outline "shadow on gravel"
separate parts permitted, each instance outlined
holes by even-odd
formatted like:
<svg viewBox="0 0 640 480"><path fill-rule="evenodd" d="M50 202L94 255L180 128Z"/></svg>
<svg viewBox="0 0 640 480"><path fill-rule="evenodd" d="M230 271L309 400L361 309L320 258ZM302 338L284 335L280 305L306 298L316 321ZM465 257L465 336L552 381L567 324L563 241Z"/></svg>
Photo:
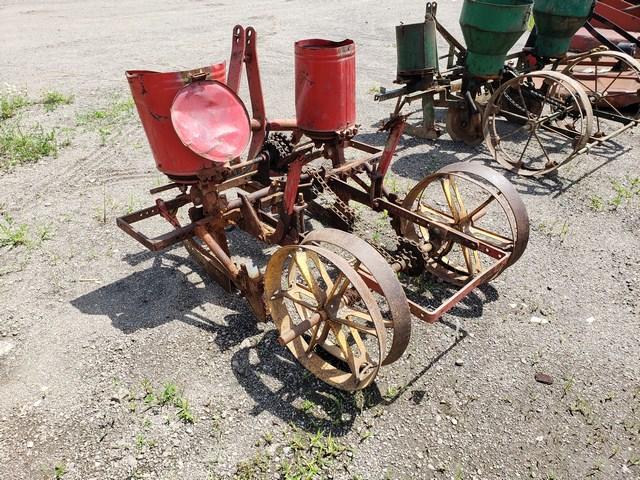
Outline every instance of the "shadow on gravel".
<svg viewBox="0 0 640 480"><path fill-rule="evenodd" d="M468 336L468 332L449 322L441 320L442 324L458 332L454 341L434 357L404 385L391 394L383 395L376 383L361 392L352 393L344 392L324 384L307 371L284 349L277 344L275 331L268 332L255 347L242 349L234 355L232 361L233 371L238 381L256 403L251 414L257 416L265 411L306 431L314 433L320 429L335 436L343 436L349 433L356 419L363 411L393 404L401 399L406 399L405 393L411 391L408 400L419 405L427 394L424 390L411 390L414 385L451 351Z"/></svg>
<svg viewBox="0 0 640 480"><path fill-rule="evenodd" d="M216 284L208 280L205 273L196 264L185 258L167 253L159 255L149 252L144 252L124 258L129 264L136 265L153 257L153 263L149 268L134 273L115 282L88 293L71 301L72 305L83 313L90 315L107 315L114 326L126 334L131 334L140 329L151 329L173 321L178 320L212 333L220 333L214 336L215 341L221 350L226 350L240 343L246 338L259 333L255 323L251 321L252 313L242 298L228 294ZM198 307L208 303L222 306L238 311L225 317L226 324L216 323L206 316L198 313ZM179 269L183 265L187 269Z"/></svg>

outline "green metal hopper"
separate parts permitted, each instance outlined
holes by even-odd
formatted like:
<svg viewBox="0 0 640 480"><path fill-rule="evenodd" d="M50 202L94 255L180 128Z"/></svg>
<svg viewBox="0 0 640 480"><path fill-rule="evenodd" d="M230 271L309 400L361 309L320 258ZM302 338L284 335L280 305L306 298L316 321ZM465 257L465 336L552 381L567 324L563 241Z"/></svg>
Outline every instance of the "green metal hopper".
<svg viewBox="0 0 640 480"><path fill-rule="evenodd" d="M460 19L460 23L467 48L466 68L472 77L485 78L491 78L499 76L504 64L506 56L509 51L525 31L530 17L533 0L464 0Z"/></svg>
<svg viewBox="0 0 640 480"><path fill-rule="evenodd" d="M535 53L540 56L554 58L562 57L567 53L571 39L580 28L585 24L592 12L595 5L594 0L535 0L533 11L537 32L535 47Z"/></svg>

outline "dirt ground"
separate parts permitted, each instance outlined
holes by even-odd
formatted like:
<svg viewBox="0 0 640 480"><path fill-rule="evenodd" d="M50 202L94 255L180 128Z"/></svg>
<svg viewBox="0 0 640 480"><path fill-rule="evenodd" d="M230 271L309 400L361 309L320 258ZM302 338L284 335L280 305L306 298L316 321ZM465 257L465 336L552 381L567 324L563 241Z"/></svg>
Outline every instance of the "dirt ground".
<svg viewBox="0 0 640 480"><path fill-rule="evenodd" d="M237 23L256 26L267 108L271 118L293 115L293 41L306 37L353 38L358 46L358 117L367 140L380 143L374 127L392 106L373 102L371 89L390 84L395 72L394 24L420 20L424 2L326 1L154 1L0 0L0 82L25 89L31 98L52 89L74 97L74 102L49 112L38 105L23 108L11 122L57 130L61 144L57 155L0 173L0 213L27 227L31 240L27 246L0 247L0 478L5 479L130 479L277 478L289 469L289 478L498 479L640 479L640 196L637 191L639 131L625 133L612 147L584 155L549 180L528 180L510 176L527 205L532 229L529 247L520 261L489 285L477 290L435 326L415 322L410 347L402 360L382 370L377 383L363 395L344 395L309 376L278 343L272 326L256 326L245 300L210 283L181 247L154 256L115 227L115 217L152 204L148 189L163 184L128 96L125 69L173 70L199 67L228 57L231 29ZM432 144L405 138L392 169L404 190L428 173L459 159L489 163L487 149L464 147L445 136ZM461 1L440 2L438 18L455 32ZM535 382L538 371L553 376L552 386ZM256 256L262 266L268 250Z"/></svg>

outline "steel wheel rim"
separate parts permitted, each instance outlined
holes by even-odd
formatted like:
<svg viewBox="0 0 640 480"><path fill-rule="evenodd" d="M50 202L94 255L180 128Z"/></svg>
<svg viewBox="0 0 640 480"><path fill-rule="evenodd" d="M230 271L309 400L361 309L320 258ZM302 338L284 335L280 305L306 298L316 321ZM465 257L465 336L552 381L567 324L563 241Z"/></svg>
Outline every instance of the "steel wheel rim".
<svg viewBox="0 0 640 480"><path fill-rule="evenodd" d="M587 95L577 82L565 75L551 71L541 71L520 75L506 82L498 88L488 103L483 120L483 130L486 144L494 158L503 167L524 176L540 176L550 173L569 161L587 144L591 135L593 120L593 114ZM536 95L543 95L542 105L538 111L530 113L523 89L525 81L535 86L540 81L544 87L535 87ZM550 113L543 112L547 105L550 109L553 104L567 103L562 96L564 92L568 93L569 102L566 106ZM543 155L535 158L526 154L530 145L535 145L542 150ZM503 107L506 103L521 109L520 115ZM561 125L559 121L571 117L578 118L571 124ZM532 164L532 158L547 161L542 167ZM499 131L512 124L518 126L506 134ZM527 141L517 141L516 133L525 133ZM564 151L554 152L549 146L559 148L565 147ZM509 150L516 150L517 159ZM501 117L508 119L506 124Z"/></svg>
<svg viewBox="0 0 640 480"><path fill-rule="evenodd" d="M386 334L381 313L367 286L357 273L346 261L327 249L309 245L299 245L281 248L274 254L269 262L265 279L265 298L274 323L282 334L297 324L291 316L290 305L295 303L283 295L281 284L286 265L288 260L287 281L291 278L290 270L295 267L304 278L308 275L310 262L316 263L314 258L330 262L337 270L344 280L333 279L339 284L335 287L342 289L344 284L350 285L357 293L359 299L365 306L365 312L346 306L344 299L344 290L338 298L332 296L330 285L324 293L326 297L324 306L318 292L312 294L319 301L314 305L323 318L320 323L306 332L311 337L308 341L303 334L289 343L287 347L296 359L308 370L321 380L339 389L353 391L365 388L373 382L382 363L382 357L386 347ZM371 356L365 345L364 335L375 338L378 350ZM330 363L315 351L320 346L326 355L333 356L337 362ZM357 319L363 318L350 310L366 315L365 324ZM316 288L311 285L314 280L309 280L306 285L312 290ZM347 328L353 342L350 342L344 330ZM350 347L355 344L358 350L358 356ZM340 366L340 362L348 367L348 371ZM315 276L323 276L318 269ZM315 273L310 272L313 279ZM295 310L300 311L296 305Z"/></svg>
<svg viewBox="0 0 640 480"><path fill-rule="evenodd" d="M397 277L396 273L392 270L380 253L364 240L346 232L339 230L327 228L311 231L305 238L301 244L328 244L339 248L351 254L366 270L380 286L381 293L389 307L392 325L387 327L387 335L391 334L391 344L381 365L388 365L398 360L402 356L408 345L411 333L411 316L405 292Z"/></svg>
<svg viewBox="0 0 640 480"><path fill-rule="evenodd" d="M514 264L525 251L529 236L529 221L525 206L516 190L508 180L490 168L481 165L468 163L456 163L443 168L425 178L414 187L405 198L403 207L433 221L438 221L508 251L510 257L504 268ZM435 276L449 283L461 286L482 270L478 264L479 254L471 252L453 239L449 239L431 250L428 255L427 269ZM508 227L509 237L497 234L477 225L494 202L498 205L503 214L502 222ZM445 203L449 211L437 210L430 206L425 207L423 200L426 190L435 182L441 182L443 195L447 197L444 186L448 184L449 197ZM434 245L433 236L429 229L404 221L401 226L401 233L414 241ZM474 202L475 208L469 208L458 185L461 180L468 182L483 191L486 197L482 202ZM463 253L466 269L463 270L451 264L447 256L457 245ZM503 269L496 272L489 280L496 278Z"/></svg>

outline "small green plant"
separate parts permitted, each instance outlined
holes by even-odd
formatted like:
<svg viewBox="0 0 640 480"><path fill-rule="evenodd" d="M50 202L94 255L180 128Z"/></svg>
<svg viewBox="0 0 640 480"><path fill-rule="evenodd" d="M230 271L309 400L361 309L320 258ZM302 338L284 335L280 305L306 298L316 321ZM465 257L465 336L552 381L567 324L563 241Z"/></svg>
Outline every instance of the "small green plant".
<svg viewBox="0 0 640 480"><path fill-rule="evenodd" d="M612 186L615 193L615 197L609 203L616 209L635 196L640 194L640 177L631 178L627 176L623 181L611 180Z"/></svg>
<svg viewBox="0 0 640 480"><path fill-rule="evenodd" d="M377 86L372 86L368 91L369 94L374 95L381 93L382 89L381 87Z"/></svg>
<svg viewBox="0 0 640 480"><path fill-rule="evenodd" d="M58 480L62 479L67 472L66 471L66 465L62 464L56 464L54 467L54 479Z"/></svg>
<svg viewBox="0 0 640 480"><path fill-rule="evenodd" d="M176 400L176 407L178 407L177 417L183 422L192 424L195 422L195 418L190 408L188 400L184 398L180 398Z"/></svg>
<svg viewBox="0 0 640 480"><path fill-rule="evenodd" d="M302 409L305 413L311 411L316 407L315 403L307 399L305 400L304 400L301 407Z"/></svg>
<svg viewBox="0 0 640 480"><path fill-rule="evenodd" d="M602 197L596 195L590 199L590 207L593 211L598 212L602 211L604 207L604 202L602 198Z"/></svg>
<svg viewBox="0 0 640 480"><path fill-rule="evenodd" d="M77 124L80 126L94 126L98 125L103 127L117 124L123 119L127 117L133 113L135 104L132 99L116 99L102 109L94 110L81 114L77 116Z"/></svg>
<svg viewBox="0 0 640 480"><path fill-rule="evenodd" d="M588 401L580 397L578 397L574 403L568 408L569 413L572 415L579 413L589 421L591 418L593 411L591 406Z"/></svg>
<svg viewBox="0 0 640 480"><path fill-rule="evenodd" d="M574 377L570 377L565 379L565 381L563 385L563 393L562 398L563 398L570 393L573 388L575 384L575 380Z"/></svg>
<svg viewBox="0 0 640 480"><path fill-rule="evenodd" d="M46 91L43 95L40 103L44 106L45 110L49 112L55 110L58 106L71 104L73 101L73 96L69 95L68 96L56 91Z"/></svg>
<svg viewBox="0 0 640 480"><path fill-rule="evenodd" d="M269 474L270 466L270 456L263 452L258 452L250 459L240 463L236 466L236 471L234 477L235 480L264 480L271 478Z"/></svg>
<svg viewBox="0 0 640 480"><path fill-rule="evenodd" d="M7 214L4 214L0 216L0 247L4 247L15 248L21 246L30 246L32 243L29 234L29 227L25 224L16 225L12 217Z"/></svg>
<svg viewBox="0 0 640 480"><path fill-rule="evenodd" d="M335 440L332 435L320 430L312 435L298 430L294 430L289 446L293 454L291 458L283 461L280 466L280 472L283 477L288 480L301 479L311 479L316 478L326 469L330 469L335 462L340 458L342 454L350 450L350 448Z"/></svg>
<svg viewBox="0 0 640 480"><path fill-rule="evenodd" d="M26 107L30 104L25 92L19 90L15 88L9 87L0 93L0 120L5 120L14 117L19 109Z"/></svg>
<svg viewBox="0 0 640 480"><path fill-rule="evenodd" d="M56 135L54 130L46 131L39 125L27 131L22 130L20 127L0 127L0 170L9 168L24 163L35 162L44 157L57 155L58 147L56 140Z"/></svg>
<svg viewBox="0 0 640 480"><path fill-rule="evenodd" d="M160 395L159 402L163 405L172 404L176 401L178 394L178 389L177 385L171 382L166 382L163 387L163 390Z"/></svg>
<svg viewBox="0 0 640 480"><path fill-rule="evenodd" d="M385 394L385 398L391 400L395 398L399 395L400 391L397 387L393 386L389 386Z"/></svg>

